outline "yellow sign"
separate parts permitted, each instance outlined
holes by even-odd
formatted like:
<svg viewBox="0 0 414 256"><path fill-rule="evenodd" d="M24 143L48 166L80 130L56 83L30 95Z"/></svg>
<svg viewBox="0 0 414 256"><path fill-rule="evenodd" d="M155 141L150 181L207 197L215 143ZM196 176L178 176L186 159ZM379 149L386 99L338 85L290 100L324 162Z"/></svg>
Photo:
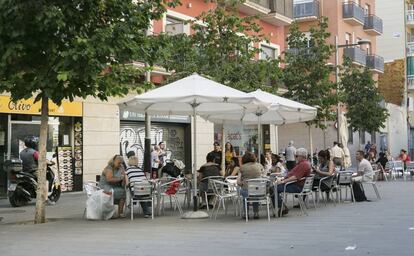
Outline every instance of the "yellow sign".
<svg viewBox="0 0 414 256"><path fill-rule="evenodd" d="M35 115L40 115L41 109L41 101L34 103L34 99L22 100L16 101L18 102L13 102L9 96L0 96L0 113L22 114ZM51 101L49 101L49 116L77 116L81 117L83 114L82 102L76 102L62 101L61 105L59 106L55 104Z"/></svg>

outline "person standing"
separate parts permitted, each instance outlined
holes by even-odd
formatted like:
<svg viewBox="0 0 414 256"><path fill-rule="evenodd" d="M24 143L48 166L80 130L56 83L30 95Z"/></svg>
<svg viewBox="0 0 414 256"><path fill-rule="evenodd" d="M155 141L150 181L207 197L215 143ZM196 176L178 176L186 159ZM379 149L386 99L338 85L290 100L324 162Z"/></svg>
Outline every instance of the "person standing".
<svg viewBox="0 0 414 256"><path fill-rule="evenodd" d="M368 154L369 151L371 147L371 145L370 141L368 141L364 148L364 149L365 152L363 153Z"/></svg>
<svg viewBox="0 0 414 256"><path fill-rule="evenodd" d="M296 148L293 146L294 142L292 141L290 141L287 148L285 150L286 166L288 170L289 171L293 169L295 167L296 163L295 154L296 156Z"/></svg>
<svg viewBox="0 0 414 256"><path fill-rule="evenodd" d="M334 146L330 149L332 155L331 155L333 163L336 165L334 166L339 166L343 167L344 164L345 154L342 148L340 147L339 146L338 142L334 142L333 144Z"/></svg>
<svg viewBox="0 0 414 256"><path fill-rule="evenodd" d="M156 179L158 175L158 170L160 166L159 153L159 146L155 145L153 150L151 153L151 177L152 179Z"/></svg>
<svg viewBox="0 0 414 256"><path fill-rule="evenodd" d="M213 162L219 165L220 166L221 166L222 156L222 152L220 146L221 145L217 142L214 142L213 147L214 145L214 150L208 153L211 154L214 156L214 160Z"/></svg>
<svg viewBox="0 0 414 256"><path fill-rule="evenodd" d="M233 148L232 144L229 142L228 141L225 145L225 163L226 169L232 160L234 156L235 158L236 156L236 155Z"/></svg>
<svg viewBox="0 0 414 256"><path fill-rule="evenodd" d="M162 167L166 165L167 155L166 149L165 146L165 142L161 141L163 142L159 142L158 146L159 148L159 158L160 162L159 164L160 166L158 167Z"/></svg>

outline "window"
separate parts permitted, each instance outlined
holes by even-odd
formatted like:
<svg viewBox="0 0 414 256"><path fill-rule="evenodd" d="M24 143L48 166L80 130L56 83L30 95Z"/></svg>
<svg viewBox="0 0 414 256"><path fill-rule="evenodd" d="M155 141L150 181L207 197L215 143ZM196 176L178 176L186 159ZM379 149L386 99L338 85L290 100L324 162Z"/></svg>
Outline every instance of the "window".
<svg viewBox="0 0 414 256"><path fill-rule="evenodd" d="M368 45L365 45L365 47L367 55L370 55L371 54L370 49L370 44L366 44Z"/></svg>
<svg viewBox="0 0 414 256"><path fill-rule="evenodd" d="M277 58L278 54L278 49L274 47L267 45L261 44L260 49L261 47L260 58L260 59L264 60L268 59L272 59L272 60Z"/></svg>
<svg viewBox="0 0 414 256"><path fill-rule="evenodd" d="M365 4L365 6L364 10L365 16L367 16L371 14L370 4L369 6L369 4Z"/></svg>
<svg viewBox="0 0 414 256"><path fill-rule="evenodd" d="M174 35L180 34L184 33L184 22L185 21L181 20L167 16L166 18L165 31L166 33Z"/></svg>

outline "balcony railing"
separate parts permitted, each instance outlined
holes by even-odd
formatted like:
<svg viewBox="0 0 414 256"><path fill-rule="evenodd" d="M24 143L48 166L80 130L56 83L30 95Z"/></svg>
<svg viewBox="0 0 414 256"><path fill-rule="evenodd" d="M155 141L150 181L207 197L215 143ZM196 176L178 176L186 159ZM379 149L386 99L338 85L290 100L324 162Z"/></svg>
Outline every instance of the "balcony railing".
<svg viewBox="0 0 414 256"><path fill-rule="evenodd" d="M407 88L410 90L414 90L414 75L408 75L407 78Z"/></svg>
<svg viewBox="0 0 414 256"><path fill-rule="evenodd" d="M270 0L270 5L269 5L271 12L271 13L275 13L280 14L287 17L292 18L293 18L293 0Z"/></svg>
<svg viewBox="0 0 414 256"><path fill-rule="evenodd" d="M343 18L351 24L354 25L364 24L365 18L364 9L356 3L354 2L345 2L347 3L343 3Z"/></svg>
<svg viewBox="0 0 414 256"><path fill-rule="evenodd" d="M250 15L259 15L262 20L273 25L284 26L291 24L293 20L293 0L247 0L239 5L239 10L243 13Z"/></svg>
<svg viewBox="0 0 414 256"><path fill-rule="evenodd" d="M407 42L407 54L410 55L414 55L414 41L411 41Z"/></svg>
<svg viewBox="0 0 414 256"><path fill-rule="evenodd" d="M380 73L383 73L384 71L384 61L383 57L375 55L367 55L366 60L366 65L368 68Z"/></svg>
<svg viewBox="0 0 414 256"><path fill-rule="evenodd" d="M293 14L295 19L300 19L312 17L319 17L320 13L319 5L319 1L314 0L314 1L302 3L294 3L294 14Z"/></svg>
<svg viewBox="0 0 414 256"><path fill-rule="evenodd" d="M367 57L366 51L363 50L358 47L353 47L349 48L345 48L344 51L344 56L350 58L353 63L356 63L365 66Z"/></svg>
<svg viewBox="0 0 414 256"><path fill-rule="evenodd" d="M407 24L414 24L414 10L407 10L406 14L406 18Z"/></svg>
<svg viewBox="0 0 414 256"><path fill-rule="evenodd" d="M266 8L270 8L270 0L248 0L248 1L259 5Z"/></svg>
<svg viewBox="0 0 414 256"><path fill-rule="evenodd" d="M383 23L382 19L374 15L367 15L369 16L365 16L364 26L364 30L366 30L366 32L375 35L381 35L383 32Z"/></svg>

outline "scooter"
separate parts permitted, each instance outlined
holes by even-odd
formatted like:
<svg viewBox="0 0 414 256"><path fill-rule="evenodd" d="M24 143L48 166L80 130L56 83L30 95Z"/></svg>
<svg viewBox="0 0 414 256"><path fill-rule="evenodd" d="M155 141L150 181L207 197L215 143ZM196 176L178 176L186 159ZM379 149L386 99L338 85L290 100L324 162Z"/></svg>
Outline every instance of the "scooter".
<svg viewBox="0 0 414 256"><path fill-rule="evenodd" d="M14 207L18 207L26 205L31 199L36 198L37 184L37 178L34 173L24 172L22 166L22 161L19 159L11 159L5 161L4 165L4 169L8 174L8 180L9 184L8 189L8 196L10 204ZM59 180L54 174L50 167L47 167L47 173L48 197L49 201L53 202L57 202L59 200L61 193L61 188Z"/></svg>

